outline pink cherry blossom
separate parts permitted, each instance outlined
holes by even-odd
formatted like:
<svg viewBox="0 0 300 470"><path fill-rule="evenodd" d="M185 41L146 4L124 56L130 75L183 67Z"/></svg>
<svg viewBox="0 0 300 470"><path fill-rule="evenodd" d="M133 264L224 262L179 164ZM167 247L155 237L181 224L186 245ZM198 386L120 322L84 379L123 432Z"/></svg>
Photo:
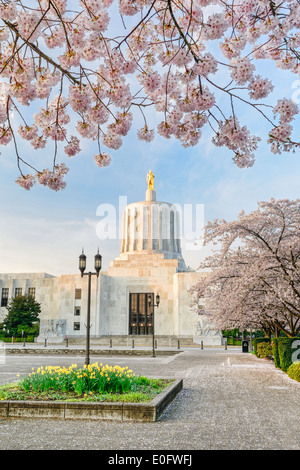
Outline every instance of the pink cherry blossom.
<svg viewBox="0 0 300 470"><path fill-rule="evenodd" d="M48 35L44 33L43 37L47 46L51 49L52 49L56 47L60 47L64 44L65 36L64 29L61 27L56 27L58 28L53 28L51 29L51 33L52 34Z"/></svg>
<svg viewBox="0 0 300 470"><path fill-rule="evenodd" d="M26 190L30 190L31 188L35 183L35 178L33 175L29 174L28 173L25 177L24 175L17 178L16 183L20 186Z"/></svg>
<svg viewBox="0 0 300 470"><path fill-rule="evenodd" d="M103 152L100 154L98 154L94 155L94 159L98 167L104 167L108 166L111 162L111 158L107 153Z"/></svg>
<svg viewBox="0 0 300 470"><path fill-rule="evenodd" d="M31 140L31 144L34 148L35 149L43 149L45 147L46 143L46 139L41 136L37 136Z"/></svg>
<svg viewBox="0 0 300 470"><path fill-rule="evenodd" d="M19 132L22 137L26 140L32 140L37 137L38 127L35 125L31 126L20 126L19 128Z"/></svg>
<svg viewBox="0 0 300 470"><path fill-rule="evenodd" d="M66 183L63 179L66 174L67 174L69 170L68 169L63 162L62 164L58 165L56 165L53 171L46 169L41 172L37 173L37 178L40 184L46 186L55 191L58 191L64 189L66 185Z"/></svg>
<svg viewBox="0 0 300 470"><path fill-rule="evenodd" d="M298 255L300 246L299 228L300 222L300 200L278 199L258 203L258 208L247 214L243 210L235 221L217 220L207 223L204 232L204 244L217 243L217 249L201 263L200 268L206 268L207 275L191 288L194 300L194 310L198 311L199 298L204 307L200 313L208 315L210 322L220 329L239 328L243 329L251 327L277 336L280 330L288 336L295 336L300 332L299 318L300 298L299 259Z"/></svg>
<svg viewBox="0 0 300 470"><path fill-rule="evenodd" d="M85 121L81 122L78 122L76 126L76 129L80 135L81 136L85 138L91 139L95 139L97 137L98 133L98 129L96 125L92 123Z"/></svg>
<svg viewBox="0 0 300 470"><path fill-rule="evenodd" d="M273 110L274 115L280 114L280 122L285 123L289 122L293 120L295 115L299 113L299 109L296 103L290 99L284 99L278 100L277 104L276 105Z"/></svg>
<svg viewBox="0 0 300 470"><path fill-rule="evenodd" d="M235 58L230 61L230 66L232 67L231 72L231 76L235 81L238 85L243 85L249 81L252 78L255 67L246 56L243 58Z"/></svg>
<svg viewBox="0 0 300 470"><path fill-rule="evenodd" d="M0 12L1 18L2 18L9 21L14 21L16 17L18 12L16 3L15 1L11 1L11 2L4 3L4 1L0 6Z"/></svg>
<svg viewBox="0 0 300 470"><path fill-rule="evenodd" d="M201 57L199 62L193 67L193 72L198 75L201 75L206 76L210 74L215 74L218 68L217 63L212 54L208 53L206 53Z"/></svg>
<svg viewBox="0 0 300 470"><path fill-rule="evenodd" d="M20 35L24 38L29 40L33 42L38 38L41 32L41 26L39 23L40 19L40 15L36 12L29 12L19 11L17 18L17 23L18 21Z"/></svg>
<svg viewBox="0 0 300 470"><path fill-rule="evenodd" d="M0 145L7 145L11 142L12 138L12 134L11 129L3 126L0 126Z"/></svg>
<svg viewBox="0 0 300 470"><path fill-rule="evenodd" d="M117 150L121 147L122 143L122 140L120 136L112 132L108 132L103 136L102 140L103 144L107 147L112 149Z"/></svg>
<svg viewBox="0 0 300 470"><path fill-rule="evenodd" d="M274 87L272 83L269 79L265 78L265 79L260 76L254 76L248 85L249 95L252 99L260 99L264 98L269 95L269 93L273 91Z"/></svg>
<svg viewBox="0 0 300 470"><path fill-rule="evenodd" d="M102 103L98 103L100 104L97 104L89 110L88 119L93 122L97 124L103 124L107 122L110 116L109 112L106 106L105 107Z"/></svg>
<svg viewBox="0 0 300 470"><path fill-rule="evenodd" d="M220 122L219 130L213 140L216 146L226 146L235 152L234 162L241 168L252 166L254 162L254 158L253 151L256 150L260 138L256 136L252 136L246 126L240 127L239 123L236 118L231 117L224 122Z"/></svg>
<svg viewBox="0 0 300 470"><path fill-rule="evenodd" d="M138 130L137 134L139 139L145 141L145 142L149 142L153 140L154 138L154 130L149 130L147 125L144 126L144 127Z"/></svg>
<svg viewBox="0 0 300 470"><path fill-rule="evenodd" d="M209 17L206 23L203 28L203 35L204 39L208 40L212 40L221 38L228 28L229 27L229 23L224 14L222 13L215 13Z"/></svg>
<svg viewBox="0 0 300 470"><path fill-rule="evenodd" d="M71 136L70 142L64 147L64 150L66 154L70 157L75 155L79 153L81 151L80 147L80 143L79 139L75 136Z"/></svg>
<svg viewBox="0 0 300 470"><path fill-rule="evenodd" d="M75 112L79 112L83 113L87 111L88 111L89 108L91 103L91 99L89 91L86 87L72 86L70 86L69 91L69 102L72 108Z"/></svg>
<svg viewBox="0 0 300 470"><path fill-rule="evenodd" d="M70 156L80 153L80 138L86 138L99 148L101 143L114 150L120 149L131 128L136 128L139 140L151 142L157 134L167 139L174 138L185 148L201 142L203 127L211 132L212 142L229 150L235 164L240 168L251 167L254 162L259 140L246 126L239 125L239 116L247 116L247 109L251 109L260 121L261 130L273 153L298 149L300 144L293 136L293 130L290 123L298 117L298 105L290 97L285 98L283 89L276 90L270 75L262 78L256 65L266 63L275 66L280 74L299 75L300 9L298 0L271 2L267 0L247 0L236 2L221 2L217 0L185 0L181 2L158 0L79 0L73 4L65 0L13 1L0 0L0 125L0 144L13 146L20 161L32 167L31 155L24 155L20 141L28 140L34 149L47 156L52 143L54 171L38 171L37 181L48 181L47 188L63 189L65 183L58 160L64 152ZM150 120L155 120L150 131Z"/></svg>

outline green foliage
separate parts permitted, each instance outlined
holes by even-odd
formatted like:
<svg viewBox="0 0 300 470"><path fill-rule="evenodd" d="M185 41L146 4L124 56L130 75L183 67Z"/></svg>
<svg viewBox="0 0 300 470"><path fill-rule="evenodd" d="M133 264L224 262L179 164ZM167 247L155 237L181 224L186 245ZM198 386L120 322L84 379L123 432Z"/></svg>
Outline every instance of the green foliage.
<svg viewBox="0 0 300 470"><path fill-rule="evenodd" d="M256 356L258 355L257 352L257 348L258 344L263 342L264 343L268 343L270 342L270 338L263 337L263 338L261 337L259 338L254 338L252 342L253 344L254 352Z"/></svg>
<svg viewBox="0 0 300 470"><path fill-rule="evenodd" d="M236 329L226 330L222 330L222 335L227 338L233 337L236 338L240 338L238 337L242 335L241 334L238 328L234 328Z"/></svg>
<svg viewBox="0 0 300 470"><path fill-rule="evenodd" d="M269 359L273 358L273 355L272 346L270 342L271 341L262 341L258 343L257 344L257 354L256 352L257 357L264 358L269 358Z"/></svg>
<svg viewBox="0 0 300 470"><path fill-rule="evenodd" d="M293 363L289 366L289 367L287 371L288 376L293 379L294 379L299 382L300 382L300 362L298 361Z"/></svg>
<svg viewBox="0 0 300 470"><path fill-rule="evenodd" d="M293 347L294 343L298 340L299 342L299 338L293 337L295 338L282 337L278 338L277 337L278 348L278 352L280 367L284 372L286 372L292 363L292 357L293 353L296 348L296 346Z"/></svg>
<svg viewBox="0 0 300 470"><path fill-rule="evenodd" d="M71 392L80 396L84 394L105 393L120 393L140 391L144 391L151 385L152 388L157 388L162 385L155 379L151 380L146 377L141 376L137 377L127 367L113 366L115 367L95 363L79 369L75 363L68 368L56 366L55 367L47 366L44 370L42 366L35 371L33 369L31 373L20 381L20 388L27 392L32 391L36 393L51 390L62 392Z"/></svg>
<svg viewBox="0 0 300 470"><path fill-rule="evenodd" d="M41 311L41 307L39 303L30 295L26 294L13 298L7 307L8 313L6 317L3 322L4 327L6 331L9 331L9 335L15 337L21 337L24 330L24 334L32 334L36 335L38 331L38 325L35 323L39 321L39 314Z"/></svg>
<svg viewBox="0 0 300 470"><path fill-rule="evenodd" d="M273 355L275 366L275 367L280 368L280 360L278 346L278 338L273 338L272 341L272 347Z"/></svg>
<svg viewBox="0 0 300 470"><path fill-rule="evenodd" d="M93 401L117 401L140 402L150 401L156 394L161 392L170 382L170 380L158 379L151 379L141 376L136 376L126 367L110 366L96 363L79 369L75 363L68 368L55 367L47 366L45 369L41 367L34 371L34 367L28 376L22 378L19 383L13 384L9 384L0 388L0 399L11 400L59 400L76 401L80 400Z"/></svg>
<svg viewBox="0 0 300 470"><path fill-rule="evenodd" d="M230 337L225 338L227 339L227 343L228 345L239 346L243 343L241 342L243 341Z"/></svg>
<svg viewBox="0 0 300 470"><path fill-rule="evenodd" d="M13 337L13 343L23 342L25 338L26 343L27 342L34 342L34 337L37 335L25 335L25 337ZM12 337L0 337L0 340L6 343L11 343L12 341Z"/></svg>

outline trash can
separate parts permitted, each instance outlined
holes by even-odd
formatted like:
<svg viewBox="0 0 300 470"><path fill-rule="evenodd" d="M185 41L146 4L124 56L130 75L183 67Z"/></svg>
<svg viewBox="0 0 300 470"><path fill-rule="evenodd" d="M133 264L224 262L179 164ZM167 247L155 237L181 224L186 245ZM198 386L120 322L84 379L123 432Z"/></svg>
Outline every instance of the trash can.
<svg viewBox="0 0 300 470"><path fill-rule="evenodd" d="M242 343L242 352L244 353L248 353L249 351L249 342L247 340L243 340Z"/></svg>

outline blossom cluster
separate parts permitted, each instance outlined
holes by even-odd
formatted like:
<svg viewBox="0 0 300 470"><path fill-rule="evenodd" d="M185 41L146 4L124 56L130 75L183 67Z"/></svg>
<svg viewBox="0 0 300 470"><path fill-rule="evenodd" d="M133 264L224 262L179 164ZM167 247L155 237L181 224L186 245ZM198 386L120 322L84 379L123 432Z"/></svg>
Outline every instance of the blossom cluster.
<svg viewBox="0 0 300 470"><path fill-rule="evenodd" d="M220 146L226 146L235 152L235 156L234 159L237 165L242 168L253 166L255 157L253 153L257 148L259 138L255 136L252 136L246 126L240 127L237 118L231 117L225 122L221 122L218 131L214 140L215 145Z"/></svg>
<svg viewBox="0 0 300 470"><path fill-rule="evenodd" d="M21 187L28 190L38 181L42 185L48 187L54 191L58 191L64 189L67 183L64 181L64 177L68 172L69 170L64 163L59 164L61 165L56 165L52 171L45 169L39 172L34 175L31 174L23 175L17 178L16 183Z"/></svg>
<svg viewBox="0 0 300 470"><path fill-rule="evenodd" d="M140 109L145 121L143 127L138 126L137 137L145 142L152 142L156 132L167 139L175 138L185 147L196 145L201 137L201 128L208 123L215 133L212 140L217 145L223 145L234 152L234 161L239 167L252 166L258 139L238 123L237 104L250 105L264 117L256 101L269 97L274 88L270 78L259 75L256 71L256 61L271 60L280 69L300 74L300 64L298 50L300 43L300 6L297 0L284 1L248 0L241 2L209 0L155 0L80 0L75 8L68 0L40 1L33 7L31 1L0 0L0 67L1 73L0 92L0 145L17 144L17 137L28 141L39 152L54 141L55 150L60 142L66 157L72 157L81 152L81 139L88 139L112 150L120 149L134 122L134 109ZM298 144L291 139L293 129L291 123L298 111L296 104L282 97L267 118L269 128L268 137L272 152L294 149ZM63 182L53 183L53 178L60 179L56 170L35 170L38 176L21 174L18 183L28 190L36 180L56 190L64 188ZM114 2L118 2L119 12L125 27L116 37L110 30L114 12L111 8ZM156 129L150 128L146 114L151 107L161 116ZM222 92L234 115L234 120L217 102L216 91ZM110 163L107 152L100 150L95 164L103 167ZM23 108L41 102L30 123ZM16 125L11 118L15 110L22 121ZM247 101L240 90L246 90L249 100ZM224 76L231 83L231 87L225 86ZM126 17L129 17L130 28L126 27ZM216 41L220 43L216 53Z"/></svg>

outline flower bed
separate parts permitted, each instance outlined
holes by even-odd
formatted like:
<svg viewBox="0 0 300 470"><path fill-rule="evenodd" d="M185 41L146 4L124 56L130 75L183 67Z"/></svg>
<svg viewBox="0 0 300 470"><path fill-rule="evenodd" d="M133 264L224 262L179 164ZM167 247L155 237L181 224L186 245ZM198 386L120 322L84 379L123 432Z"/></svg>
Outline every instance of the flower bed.
<svg viewBox="0 0 300 470"><path fill-rule="evenodd" d="M92 401L109 401L148 402L170 384L170 380L162 379L150 379L146 377L136 376L128 367L112 366L95 363L79 369L76 364L72 364L69 368L56 366L39 367L36 371L32 368L32 372L28 376L21 378L19 382L13 384L9 384L0 388L0 400L43 400Z"/></svg>
<svg viewBox="0 0 300 470"><path fill-rule="evenodd" d="M127 421L141 421L145 422L156 421L165 409L181 390L183 385L182 379L159 379L137 376L126 367L110 366L96 363L79 369L75 363L68 368L54 367L39 368L17 382L0 387L0 417L29 417L75 419L93 419Z"/></svg>

